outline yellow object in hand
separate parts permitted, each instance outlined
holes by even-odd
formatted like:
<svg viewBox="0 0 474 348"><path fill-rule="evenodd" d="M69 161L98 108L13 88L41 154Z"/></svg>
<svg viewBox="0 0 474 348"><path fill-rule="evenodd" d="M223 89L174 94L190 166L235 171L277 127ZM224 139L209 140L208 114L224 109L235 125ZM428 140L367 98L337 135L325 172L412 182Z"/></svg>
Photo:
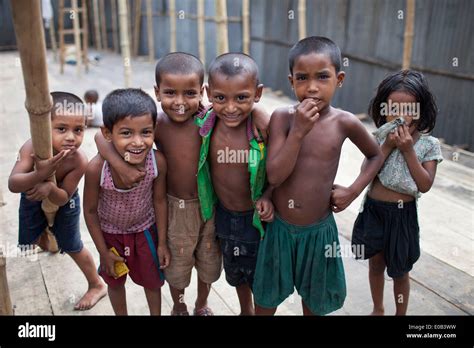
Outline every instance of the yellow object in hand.
<svg viewBox="0 0 474 348"><path fill-rule="evenodd" d="M114 269L117 276L117 277L114 278L117 279L121 277L129 272L129 269L125 263L126 262L120 262L116 261L114 265ZM113 247L109 249L111 250L115 255L120 256L116 249Z"/></svg>

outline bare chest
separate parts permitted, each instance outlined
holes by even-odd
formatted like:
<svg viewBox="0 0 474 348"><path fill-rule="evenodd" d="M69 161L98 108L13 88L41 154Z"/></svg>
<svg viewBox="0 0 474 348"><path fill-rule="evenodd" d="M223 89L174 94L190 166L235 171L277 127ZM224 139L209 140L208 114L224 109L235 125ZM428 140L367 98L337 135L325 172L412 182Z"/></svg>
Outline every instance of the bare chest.
<svg viewBox="0 0 474 348"><path fill-rule="evenodd" d="M185 128L182 128L170 126L163 126L158 139L162 150L166 158L168 166L172 167L191 166L195 166L197 170L197 165L199 158L199 152L201 143L201 139L197 127L193 126L189 126Z"/></svg>

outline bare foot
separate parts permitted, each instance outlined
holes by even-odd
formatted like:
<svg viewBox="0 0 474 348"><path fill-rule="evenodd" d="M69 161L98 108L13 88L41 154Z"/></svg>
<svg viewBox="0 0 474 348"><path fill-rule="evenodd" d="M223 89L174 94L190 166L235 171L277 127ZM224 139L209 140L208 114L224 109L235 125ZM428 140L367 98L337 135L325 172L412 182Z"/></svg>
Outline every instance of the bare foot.
<svg viewBox="0 0 474 348"><path fill-rule="evenodd" d="M180 313L188 313L183 315L189 315L188 311L187 312L187 307L185 303L179 302L181 303L175 304L174 304L172 309L172 313L175 313L170 315L180 315Z"/></svg>
<svg viewBox="0 0 474 348"><path fill-rule="evenodd" d="M76 310L88 310L92 308L97 302L107 294L107 290L106 286L102 283L98 284L100 285L95 286L91 286L81 299L77 302L74 308Z"/></svg>
<svg viewBox="0 0 474 348"><path fill-rule="evenodd" d="M242 310L241 308L241 314L240 312L239 316L254 316L255 314L254 310L252 309Z"/></svg>
<svg viewBox="0 0 474 348"><path fill-rule="evenodd" d="M384 314L384 309L374 309L370 315L373 316L383 316Z"/></svg>

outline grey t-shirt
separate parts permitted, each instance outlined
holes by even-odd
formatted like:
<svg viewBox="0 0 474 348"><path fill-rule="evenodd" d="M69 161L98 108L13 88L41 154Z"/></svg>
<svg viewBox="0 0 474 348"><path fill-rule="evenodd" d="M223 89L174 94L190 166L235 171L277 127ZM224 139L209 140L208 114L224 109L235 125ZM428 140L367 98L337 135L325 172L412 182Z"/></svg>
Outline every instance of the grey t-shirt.
<svg viewBox="0 0 474 348"><path fill-rule="evenodd" d="M394 191L413 196L417 198L421 195L413 178L410 173L408 166L403 155L396 147L387 158L378 174L377 175L382 185ZM415 152L418 160L421 163L434 160L440 163L443 159L439 140L433 136L427 135L421 135L417 141L413 146ZM383 144L386 138L379 140L379 144Z"/></svg>

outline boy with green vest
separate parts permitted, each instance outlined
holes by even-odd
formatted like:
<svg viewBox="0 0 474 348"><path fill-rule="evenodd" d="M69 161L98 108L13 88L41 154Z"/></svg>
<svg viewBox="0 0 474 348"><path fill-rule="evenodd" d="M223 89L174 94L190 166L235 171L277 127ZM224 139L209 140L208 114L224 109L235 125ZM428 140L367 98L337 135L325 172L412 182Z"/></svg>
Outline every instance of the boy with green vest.
<svg viewBox="0 0 474 348"><path fill-rule="evenodd" d="M216 205L216 231L223 256L226 279L230 285L236 287L242 315L254 315L252 288L259 242L265 232L261 221L271 221L273 217L273 205L271 201L271 187L265 190L266 182L266 148L261 135L257 139L252 132L252 117L251 113L254 103L259 101L263 87L258 80L258 67L252 58L244 54L228 53L218 57L210 64L207 92L213 107L205 111L196 119L202 139L198 169L198 191L204 219L210 218Z"/></svg>

